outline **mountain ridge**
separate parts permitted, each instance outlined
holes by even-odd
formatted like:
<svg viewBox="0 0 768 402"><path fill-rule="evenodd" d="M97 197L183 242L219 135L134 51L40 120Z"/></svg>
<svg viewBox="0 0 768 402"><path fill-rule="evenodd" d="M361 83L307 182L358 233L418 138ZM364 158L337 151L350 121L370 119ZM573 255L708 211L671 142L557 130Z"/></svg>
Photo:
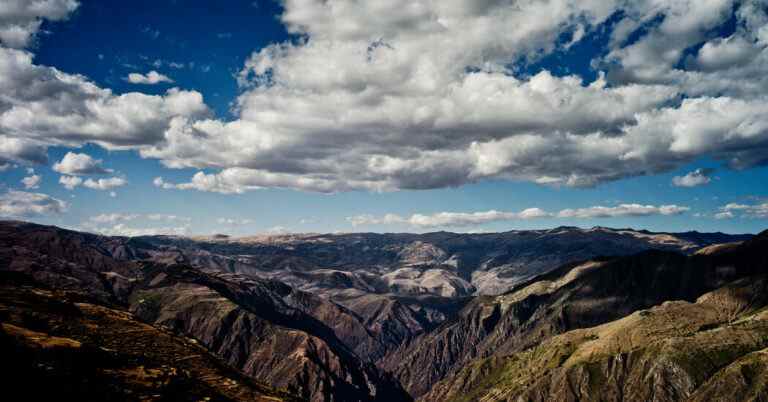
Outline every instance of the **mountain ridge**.
<svg viewBox="0 0 768 402"><path fill-rule="evenodd" d="M700 308L719 317L728 315L729 305L742 303L727 295L731 285L741 294L757 296L762 288L738 285L740 281L766 274L768 231L742 236L688 232L677 235L596 227L588 230L561 227L545 231L474 235L436 232L427 236L346 234L299 239L288 236L289 242L245 243L156 236L127 238L98 235L21 222L0 222L0 272L19 272L55 291L86 294L89 300L117 317L124 314L174 336L191 339L236 372L310 401L426 401L461 400L460 395L475 395L479 400L496 401L524 395L530 400L591 399L604 391L593 385L597 374L610 380L616 394L648 395L638 381L621 382L605 365L609 360L589 360L587 367L567 358L580 350L596 350L597 340L585 338L611 339L604 330L628 321L639 332L666 322L636 319L644 310L680 316L680 324L705 328L724 322L685 319ZM743 346L757 355L734 355L732 370L721 374L690 375L675 361L665 365L684 374L659 373L687 386L674 385L678 397L709 389L712 396L722 390L715 384L734 381L733 373L751 364L761 373L760 341ZM500 278L513 278L502 293L479 295L429 288L464 277L468 279L491 270ZM536 383L515 365L519 360L541 368ZM761 338L763 316L757 316L754 327L736 330ZM587 391L579 393L556 387L570 380ZM519 265L527 269L525 260L539 263L539 268L520 276ZM23 322L18 320L5 330L23 335ZM559 352L553 355L528 352L548 348ZM432 284L423 289L414 288L413 280ZM648 354L642 364L661 364ZM672 332L663 332L659 342L674 338ZM628 368L622 375L632 379L638 374Z"/></svg>
<svg viewBox="0 0 768 402"><path fill-rule="evenodd" d="M443 323L437 330L418 336L384 360L383 368L395 373L412 395L422 397L438 382L456 375L473 360L497 355L514 354L554 336L574 329L590 327L627 316L638 310L671 300L693 300L706 291L711 291L725 284L723 278L736 278L765 273L768 268L768 257L762 251L768 243L768 232L764 232L734 249L729 249L716 254L687 256L666 251L650 250L635 255L615 258L584 270L575 278L548 292L535 292L519 298L513 297L525 287L501 296L474 299L453 321ZM549 277L560 277L579 268L580 263L562 267L561 272L551 272ZM534 286L542 281L534 280L527 286ZM487 325L491 316L493 325ZM423 400L441 400L427 397Z"/></svg>

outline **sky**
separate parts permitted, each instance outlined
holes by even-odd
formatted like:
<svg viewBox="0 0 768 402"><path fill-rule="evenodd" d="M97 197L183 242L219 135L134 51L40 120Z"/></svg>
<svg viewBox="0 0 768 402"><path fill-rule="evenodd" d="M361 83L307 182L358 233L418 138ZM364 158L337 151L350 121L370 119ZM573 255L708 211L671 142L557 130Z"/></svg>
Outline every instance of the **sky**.
<svg viewBox="0 0 768 402"><path fill-rule="evenodd" d="M187 235L313 232L483 232L575 226L631 227L656 231L761 232L768 224L768 0L588 0L446 0L442 1L368 0L232 0L225 2L189 0L120 1L102 0L3 0L0 4L0 219L19 219L111 235L171 234Z"/></svg>

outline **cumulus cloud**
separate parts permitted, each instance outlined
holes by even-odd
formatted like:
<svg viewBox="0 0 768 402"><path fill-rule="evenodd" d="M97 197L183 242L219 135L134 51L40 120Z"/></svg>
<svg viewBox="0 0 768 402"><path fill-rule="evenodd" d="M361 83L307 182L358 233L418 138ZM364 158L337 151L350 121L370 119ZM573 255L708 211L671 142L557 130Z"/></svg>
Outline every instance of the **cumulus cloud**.
<svg viewBox="0 0 768 402"><path fill-rule="evenodd" d="M557 216L561 218L607 218L633 216L640 216L661 215L668 216L681 214L690 210L690 208L684 206L670 205L659 206L635 204L622 204L614 207L610 207L596 206L587 208L575 209L566 209L559 212Z"/></svg>
<svg viewBox="0 0 768 402"><path fill-rule="evenodd" d="M229 226L243 226L248 225L254 223L254 221L250 219L245 219L225 218L218 218L216 223Z"/></svg>
<svg viewBox="0 0 768 402"><path fill-rule="evenodd" d="M137 219L142 215L136 214L110 213L112 214L102 214L88 218L91 222L100 223L113 223L123 221L131 221Z"/></svg>
<svg viewBox="0 0 768 402"><path fill-rule="evenodd" d="M705 185L710 183L713 178L710 177L714 170L710 169L705 169L697 169L682 176L677 176L673 177L672 182L674 186L681 187L695 187Z"/></svg>
<svg viewBox="0 0 768 402"><path fill-rule="evenodd" d="M179 222L191 222L191 218L187 217L174 215L170 214L147 214L146 218L153 221Z"/></svg>
<svg viewBox="0 0 768 402"><path fill-rule="evenodd" d="M408 219L396 214L387 214L381 217L377 217L373 215L368 214L364 214L346 218L353 226L366 225L387 225L392 224L407 223Z"/></svg>
<svg viewBox="0 0 768 402"><path fill-rule="evenodd" d="M173 83L173 80L167 76L159 73L153 70L145 75L138 73L130 73L126 78L127 81L134 84L141 84L152 85L162 83Z"/></svg>
<svg viewBox="0 0 768 402"><path fill-rule="evenodd" d="M154 178L153 183L156 187L165 189L194 190L227 194L240 194L249 191L267 188L293 188L316 192L327 193L360 189L371 190L383 190L387 188L374 181L346 181L339 179L314 178L299 174L273 173L268 171L242 168L229 168L217 173L207 174L203 172L196 173L188 183L171 183L160 177Z"/></svg>
<svg viewBox="0 0 768 402"><path fill-rule="evenodd" d="M759 53L759 49L753 43L742 36L737 35L733 35L727 38L717 38L704 44L695 58L689 61L693 67L710 72L726 69L735 66L740 66L750 61Z"/></svg>
<svg viewBox="0 0 768 402"><path fill-rule="evenodd" d="M186 120L208 115L209 111L200 93L172 88L163 95L147 95L133 92L116 95L109 89L100 88L82 76L64 73L54 68L33 64L33 55L29 52L0 47L0 103L0 160L36 164L47 163L46 148L52 145L78 147L90 142L108 149L137 149L164 141L165 132L174 120Z"/></svg>
<svg viewBox="0 0 768 402"><path fill-rule="evenodd" d="M33 174L33 175L25 177L21 180L21 182L27 190L32 189L36 189L38 188L42 178L40 175Z"/></svg>
<svg viewBox="0 0 768 402"><path fill-rule="evenodd" d="M0 134L0 164L6 165L10 163L45 164L48 162L47 151L46 147L43 143L23 138L16 138L10 137Z"/></svg>
<svg viewBox="0 0 768 402"><path fill-rule="evenodd" d="M757 63L768 56L757 33L765 24L754 17L731 38L711 38L711 30L734 14L731 1L581 2L554 1L545 8L534 2L511 6L501 2L406 2L338 4L332 1L286 1L282 20L291 32L306 36L306 40L269 46L253 54L238 77L246 91L238 99L240 119L230 122L203 119L172 126L162 145L140 150L143 156L163 159L168 166L219 170L197 173L186 183L162 183L161 188L236 193L268 187L284 187L323 192L358 190L379 191L449 187L491 178L532 181L540 184L585 187L630 176L652 174L673 169L706 154L739 169L764 163L768 141L767 101L762 82L743 78L747 71L734 72L733 65L765 72ZM609 53L595 64L609 73L588 84L577 76L557 77L546 71L527 77L510 68L510 60L531 60L559 49L558 37L571 34L570 44L602 26L608 16L621 9L624 16L613 32ZM679 70L684 51L697 43L705 43L688 71ZM736 18L745 22L749 15L765 15L760 10L744 11L752 2L745 2L736 8ZM628 35L645 30L637 42L626 44ZM718 66L711 52L721 54ZM760 81L764 74L751 74Z"/></svg>
<svg viewBox="0 0 768 402"><path fill-rule="evenodd" d="M348 2L312 0L285 0L281 22L300 39L273 44L251 54L237 78L243 92L236 101L237 118L227 122L211 118L199 92L171 89L160 97L135 93L116 95L81 77L32 63L31 53L0 47L0 130L5 138L29 142L23 146L41 149L52 144L78 146L89 141L110 149L137 149L142 157L159 159L168 168L197 168L193 177L178 184L156 179L159 188L236 194L272 186L327 193L356 190L383 191L453 187L488 179L524 180L546 185L588 187L613 180L668 171L705 156L739 169L768 163L768 98L764 95L768 84L768 20L762 0L724 0L590 1L510 2L465 0L437 1ZM556 76L546 70L529 74L522 68L603 29L610 33L609 43L593 64L601 74L591 83L576 75ZM737 31L725 38L712 33L734 17ZM606 24L612 14L621 19L615 24ZM151 81L150 74L138 77L141 82Z"/></svg>
<svg viewBox="0 0 768 402"><path fill-rule="evenodd" d="M110 213L108 214L102 214L89 218L89 222L100 223L111 223L135 221L135 220L143 218L152 221L179 222L183 222L187 223L191 222L191 218L167 214L140 214L118 213Z"/></svg>
<svg viewBox="0 0 768 402"><path fill-rule="evenodd" d="M84 187L95 190L104 191L109 191L115 188L126 185L129 182L124 178L120 177L102 178L96 180L89 178L85 180L76 176L67 176L65 175L60 177L59 182L61 184L68 190L73 190L77 187L82 185Z"/></svg>
<svg viewBox="0 0 768 402"><path fill-rule="evenodd" d="M719 212L714 215L715 219L721 220L724 219L730 219L735 217L735 215L730 211L723 211Z"/></svg>
<svg viewBox="0 0 768 402"><path fill-rule="evenodd" d="M59 179L59 183L63 185L67 190L74 190L75 188L83 183L83 179L79 177L73 176L61 176Z"/></svg>
<svg viewBox="0 0 768 402"><path fill-rule="evenodd" d="M11 217L19 217L24 218L45 215L60 214L66 211L68 206L66 202L57 199L45 194L12 190L0 195L0 216Z"/></svg>
<svg viewBox="0 0 768 402"><path fill-rule="evenodd" d="M0 44L12 48L23 48L30 45L40 28L43 18L54 21L66 19L79 6L79 2L75 0L4 0L0 10Z"/></svg>
<svg viewBox="0 0 768 402"><path fill-rule="evenodd" d="M768 202L761 202L763 203L751 204L746 204L730 203L720 208L721 213L717 213L724 218L734 218L738 212L742 217L765 219L763 218L768 218Z"/></svg>
<svg viewBox="0 0 768 402"><path fill-rule="evenodd" d="M101 165L102 161L94 159L90 156L84 153L79 153L67 152L67 153L60 162L55 163L52 167L54 171L67 175L107 174L112 172L112 170L103 168Z"/></svg>
<svg viewBox="0 0 768 402"><path fill-rule="evenodd" d="M105 191L109 190L126 185L128 183L127 180L121 177L112 177L110 178L106 178L94 180L90 178L81 183L84 187L96 190Z"/></svg>
<svg viewBox="0 0 768 402"><path fill-rule="evenodd" d="M387 214L381 217L370 215L360 215L346 218L353 226L368 225L379 225L406 224L415 227L429 228L438 227L464 227L506 221L545 218L579 218L577 219L624 217L629 216L678 215L688 211L688 207L673 205L658 206L634 204L622 204L614 207L597 206L578 209L565 209L555 213L548 212L538 208L531 208L518 212L505 212L493 210L482 212L467 213L457 212L442 212L429 215L421 214L416 214L406 217L395 214Z"/></svg>
<svg viewBox="0 0 768 402"><path fill-rule="evenodd" d="M453 226L459 227L464 226L471 226L485 223L511 220L540 218L549 216L549 214L538 208L530 208L518 213L502 212L493 210L485 212L467 213L461 213L443 212L431 215L414 214L408 219L408 223L415 226L424 227Z"/></svg>

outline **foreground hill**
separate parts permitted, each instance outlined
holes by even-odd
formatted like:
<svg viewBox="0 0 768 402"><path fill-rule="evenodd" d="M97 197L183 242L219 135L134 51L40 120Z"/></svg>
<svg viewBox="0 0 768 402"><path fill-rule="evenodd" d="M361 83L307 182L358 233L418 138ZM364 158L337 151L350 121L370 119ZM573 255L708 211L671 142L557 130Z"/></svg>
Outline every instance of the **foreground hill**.
<svg viewBox="0 0 768 402"><path fill-rule="evenodd" d="M132 313L136 318L172 333L191 338L233 368L254 379L313 401L349 400L362 401L394 401L410 399L395 382L372 365L358 358L350 344L365 350L377 348L377 344L355 316L337 305L313 295L296 291L281 283L261 279L206 273L183 264L170 265L115 257L115 250L129 251L122 240L19 222L0 225L0 270L24 274L37 283L55 290L86 294L95 305Z"/></svg>
<svg viewBox="0 0 768 402"><path fill-rule="evenodd" d="M737 280L715 291L704 294L694 302L670 301L648 309L638 311L624 318L592 328L570 331L547 340L534 347L518 353L478 360L463 368L451 379L437 384L422 400L459 401L504 401L508 400L551 401L755 401L768 398L768 312L765 308L768 301L766 276Z"/></svg>
<svg viewBox="0 0 768 402"><path fill-rule="evenodd" d="M692 256L660 251L650 251L627 257L603 259L568 265L525 284L504 295L474 299L456 318L432 332L418 337L384 360L383 368L396 373L410 394L432 401L460 399L460 395L470 395L487 400L622 400L683 400L711 380L717 371L752 352L768 347L762 314L750 315L766 305L765 276L768 272L768 232L739 245L709 249ZM687 350L686 360L671 362L658 350L662 345L666 352ZM674 385L676 394L663 395L646 387L654 386L653 376L663 383L659 387L666 389ZM700 338L710 333L697 334L700 329L710 329L723 336L712 338ZM589 330L570 332L577 329L593 327L616 320L620 321ZM716 350L728 350L727 356L718 355Z"/></svg>
<svg viewBox="0 0 768 402"><path fill-rule="evenodd" d="M24 395L25 400L200 400L227 401L299 401L297 397L253 380L228 367L210 354L195 341L138 321L130 314L118 308L104 306L86 293L48 289L24 276L5 271L0 273L0 356L0 374L3 380L3 392L7 395Z"/></svg>

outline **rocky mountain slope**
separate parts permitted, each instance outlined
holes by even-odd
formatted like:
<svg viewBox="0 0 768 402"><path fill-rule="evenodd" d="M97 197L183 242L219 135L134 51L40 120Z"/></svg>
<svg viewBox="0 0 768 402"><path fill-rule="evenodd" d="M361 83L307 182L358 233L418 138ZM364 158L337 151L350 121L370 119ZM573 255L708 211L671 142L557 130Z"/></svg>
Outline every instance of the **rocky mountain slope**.
<svg viewBox="0 0 768 402"><path fill-rule="evenodd" d="M112 258L121 251L135 252L132 247L121 244L120 240L19 222L0 224L0 270L26 274L37 282L56 290L82 292L103 306L118 306L146 322L174 333L192 338L230 366L250 377L313 401L353 400L358 401L377 400L394 401L410 399L394 380L358 357L351 345L369 354L380 347L377 342L360 323L359 319L341 307L317 296L296 291L281 283L254 278L235 277L230 274L212 275L182 264L169 265L143 261Z"/></svg>
<svg viewBox="0 0 768 402"><path fill-rule="evenodd" d="M196 266L277 279L297 288L332 298L347 299L361 294L430 295L449 297L473 295L492 295L504 293L519 283L567 263L604 255L616 256L633 254L649 249L677 251L689 254L709 245L746 240L750 236L736 236L719 233L656 233L626 229L558 227L554 229L482 234L465 234L442 232L422 234L386 234L366 233L311 235L290 235L241 238L216 237L195 239L157 236L134 238L131 245L134 249L158 259L186 262Z"/></svg>
<svg viewBox="0 0 768 402"><path fill-rule="evenodd" d="M650 249L676 251L689 254L710 245L743 240L749 237L690 232L677 234L657 233L624 229L562 227L550 230L519 231L491 234L460 234L443 232L423 234L382 234L368 233L325 235L291 235L232 238L221 236L206 238L186 238L153 236L128 239L110 245L113 255L134 259L138 257L155 261L184 263L212 272L227 272L280 281L302 291L320 296L344 307L358 316L381 347L357 351L362 359L375 361L414 336L430 331L455 314L473 295L500 294L524 281L568 263L603 255L628 255Z"/></svg>
<svg viewBox="0 0 768 402"><path fill-rule="evenodd" d="M500 401L505 400L552 401L570 400L633 401L711 401L758 400L768 395L768 384L765 378L768 347L768 315L764 307L768 301L766 277L760 276L735 281L715 291L704 294L694 302L672 301L636 312L624 318L592 328L569 331L522 352L477 361L460 371L455 378L438 384L422 399L448 401Z"/></svg>
<svg viewBox="0 0 768 402"><path fill-rule="evenodd" d="M569 400L633 401L726 400L736 394L741 401L765 398L764 378L768 333L765 326L768 279L768 233L754 237L695 233L663 234L632 230L563 228L493 234L385 234L297 235L250 238L108 237L19 222L0 222L0 346L33 363L18 372L57 384L70 381L69 393L85 398L139 399L119 393L126 390L136 395L172 399L179 389L189 389L189 398L220 400L275 398L318 401ZM87 352L79 365L77 344L109 352L117 361ZM120 331L137 334L135 345L117 335ZM108 381L118 384L113 388L88 385ZM91 380L84 386L71 378Z"/></svg>
<svg viewBox="0 0 768 402"><path fill-rule="evenodd" d="M620 340L633 324L639 333L656 333L658 338L647 337L648 342L655 339L664 345L673 342L672 336L686 332L681 329L658 329L652 320L635 321L633 313L669 302L678 301L693 303L697 300L724 300L721 304L745 306L740 309L716 311L721 317L730 314L734 317L764 305L765 292L761 285L756 287L733 285L734 281L756 282L768 272L768 232L737 246L724 247L690 256L660 251L649 251L632 256L591 261L568 265L520 286L505 295L475 299L456 318L432 332L418 337L383 360L383 368L396 374L412 395L431 401L447 400L469 392L487 386L476 381L499 373L494 367L506 367L509 361L540 358L538 353L553 345L553 337L559 334L577 350L581 343L572 340L581 336L607 338L607 331L615 331ZM577 388L583 385L575 383L563 373L540 389L532 388L532 381L543 377L541 372L528 372L529 361L517 366L516 373L523 376L530 374L529 382L521 380L524 387L507 389L508 382L502 381L506 396L491 400L557 400L564 395L552 390L557 387ZM722 321L706 321L703 313L694 306L685 309L701 314L701 321L690 321L689 326L719 325ZM577 394L561 400L601 400L606 396L600 393ZM628 321L567 336L569 331L601 325L629 316ZM725 336L718 347L729 348L735 341ZM738 292L745 301L717 297ZM543 365L549 368L559 367L566 362L554 360ZM664 362L653 360L634 375ZM617 347L615 341L606 341L606 348ZM670 322L684 326L684 317ZM672 374L665 372L657 375L668 380ZM662 307L655 313L666 314L668 307ZM633 350L637 345L630 342L625 351ZM738 286L739 291L729 291L727 286ZM756 328L753 336L759 338L761 329ZM630 379L640 383L648 377ZM658 396L658 400L680 400ZM648 400L629 396L626 400ZM539 392L539 398L526 392ZM753 346L762 348L763 343L757 342ZM708 364L705 355L701 364ZM590 356L591 351L578 356ZM620 396L609 400L624 400ZM613 361L606 369L619 362Z"/></svg>
<svg viewBox="0 0 768 402"><path fill-rule="evenodd" d="M54 290L15 272L2 271L0 275L0 356L0 374L5 395L23 395L25 400L146 400L279 401L299 401L297 397L244 376L213 357L195 341L138 321L130 313L103 305L84 292Z"/></svg>

